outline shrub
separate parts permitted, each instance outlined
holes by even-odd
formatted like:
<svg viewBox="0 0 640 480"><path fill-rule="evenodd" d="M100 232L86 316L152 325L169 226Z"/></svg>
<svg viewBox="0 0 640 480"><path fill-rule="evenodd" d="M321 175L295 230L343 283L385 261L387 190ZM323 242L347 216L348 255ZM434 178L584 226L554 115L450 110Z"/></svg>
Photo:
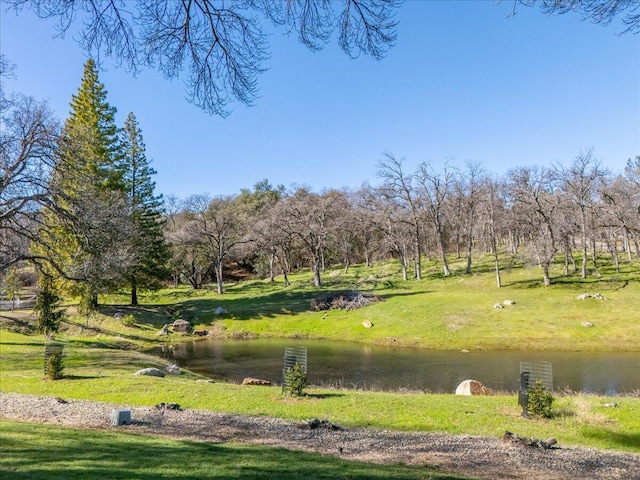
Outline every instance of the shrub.
<svg viewBox="0 0 640 480"><path fill-rule="evenodd" d="M64 366L64 360L63 355L60 351L60 353L54 353L49 355L46 360L45 371L45 375L47 379L53 380L57 380L63 378Z"/></svg>
<svg viewBox="0 0 640 480"><path fill-rule="evenodd" d="M285 394L295 397L299 397L303 395L303 391L307 384L307 377L303 365L296 363L285 371L284 378L284 390Z"/></svg>
<svg viewBox="0 0 640 480"><path fill-rule="evenodd" d="M554 399L551 393L547 391L546 387L541 381L537 381L534 385L528 388L528 411L534 416L545 418L552 418L552 406Z"/></svg>
<svg viewBox="0 0 640 480"><path fill-rule="evenodd" d="M135 324L135 319L134 315L130 314L123 316L121 320L123 325L127 327L133 327Z"/></svg>

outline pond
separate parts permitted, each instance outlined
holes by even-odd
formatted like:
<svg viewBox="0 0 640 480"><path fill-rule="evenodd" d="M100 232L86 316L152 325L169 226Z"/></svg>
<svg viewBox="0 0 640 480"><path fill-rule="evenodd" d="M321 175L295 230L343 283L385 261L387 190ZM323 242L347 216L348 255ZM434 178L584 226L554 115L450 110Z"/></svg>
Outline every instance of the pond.
<svg viewBox="0 0 640 480"><path fill-rule="evenodd" d="M564 389L609 395L623 394L640 389L640 352L552 352L500 351L456 352L384 347L339 341L270 339L240 340L208 339L177 344L170 347L159 347L150 352L190 370L214 379L237 382L246 377L255 377L281 384L284 352L285 347L308 347L308 381L313 385L380 390L398 390L403 389L453 393L459 383L466 379L476 379L491 389L515 391L518 383L520 362L548 361L552 363L554 390Z"/></svg>

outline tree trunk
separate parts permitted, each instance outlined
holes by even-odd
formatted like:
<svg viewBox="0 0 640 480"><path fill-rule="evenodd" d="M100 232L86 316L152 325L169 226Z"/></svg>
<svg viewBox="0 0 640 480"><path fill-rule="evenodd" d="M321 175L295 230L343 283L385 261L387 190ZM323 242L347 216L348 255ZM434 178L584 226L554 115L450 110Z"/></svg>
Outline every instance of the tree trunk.
<svg viewBox="0 0 640 480"><path fill-rule="evenodd" d="M624 250L627 254L628 261L631 262L632 260L631 244L630 241L628 228L625 225L622 230L623 234L623 244Z"/></svg>
<svg viewBox="0 0 640 480"><path fill-rule="evenodd" d="M139 305L138 301L137 290L137 283L135 279L136 278L132 278L131 283L131 306L137 306Z"/></svg>
<svg viewBox="0 0 640 480"><path fill-rule="evenodd" d="M611 249L611 253L614 261L616 273L619 274L620 272L620 268L619 259L617 251L615 247L615 245L613 245Z"/></svg>
<svg viewBox="0 0 640 480"><path fill-rule="evenodd" d="M275 252L271 251L269 263L269 276L270 282L275 282L275 275L274 271L275 259Z"/></svg>
<svg viewBox="0 0 640 480"><path fill-rule="evenodd" d="M586 280L587 276L587 267L588 253L586 236L583 235L582 240L582 257L581 274L581 278Z"/></svg>
<svg viewBox="0 0 640 480"><path fill-rule="evenodd" d="M442 258L443 266L443 272L444 276L449 276L452 274L451 273L446 256L446 254L444 250L444 246L440 240L440 249Z"/></svg>
<svg viewBox="0 0 640 480"><path fill-rule="evenodd" d="M544 286L549 286L551 285L551 281L549 273L549 264L548 262L544 262L542 266L543 272L543 278Z"/></svg>
<svg viewBox="0 0 640 480"><path fill-rule="evenodd" d="M223 294L223 265L222 261L219 261L217 266L216 267L216 273L217 289L217 293L219 294Z"/></svg>
<svg viewBox="0 0 640 480"><path fill-rule="evenodd" d="M471 274L472 258L472 243L473 242L469 241L467 250L467 254L466 258L467 258L465 273L466 271L466 274Z"/></svg>
<svg viewBox="0 0 640 480"><path fill-rule="evenodd" d="M569 264L570 246L568 237L565 237L564 245L565 249L564 270L564 274L565 276L569 276Z"/></svg>
<svg viewBox="0 0 640 480"><path fill-rule="evenodd" d="M320 266L321 265L318 264L314 265L314 286L318 288L320 288L322 285L320 273Z"/></svg>

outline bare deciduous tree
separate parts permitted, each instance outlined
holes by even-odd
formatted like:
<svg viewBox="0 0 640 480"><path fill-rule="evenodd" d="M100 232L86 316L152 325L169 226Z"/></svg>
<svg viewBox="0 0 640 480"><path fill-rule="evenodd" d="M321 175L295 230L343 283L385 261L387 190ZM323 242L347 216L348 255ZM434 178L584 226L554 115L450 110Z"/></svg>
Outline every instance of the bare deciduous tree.
<svg viewBox="0 0 640 480"><path fill-rule="evenodd" d="M40 102L31 97L18 94L5 95L3 86L0 81L0 261L0 270L22 260L28 259L30 255L28 237L32 230L41 207L49 202L49 187L47 180L54 158L59 130L59 125L45 102ZM11 74L11 68L4 56L0 56L0 76L5 78Z"/></svg>
<svg viewBox="0 0 640 480"><path fill-rule="evenodd" d="M593 220L595 213L597 192L607 172L603 169L599 160L595 159L591 150L577 156L573 161L570 167L566 168L561 165L556 165L555 169L561 183L561 188L573 207L577 217L580 234L582 255L581 274L583 279L587 277L587 264L589 241L593 236L595 226Z"/></svg>
<svg viewBox="0 0 640 480"><path fill-rule="evenodd" d="M632 32L630 33L640 33L640 3L636 0L514 0L513 14L516 12L516 7L518 3L529 7L536 6L540 8L543 13L551 15L560 15L572 12L577 12L585 19L589 20L597 24L608 25L615 19L621 16L623 22L626 26L624 33Z"/></svg>
<svg viewBox="0 0 640 480"><path fill-rule="evenodd" d="M512 207L520 225L524 228L543 271L543 281L545 286L551 285L550 267L555 257L557 249L555 216L559 202L556 193L554 174L550 169L537 167L517 167L507 173L507 184L512 203Z"/></svg>
<svg viewBox="0 0 640 480"><path fill-rule="evenodd" d="M378 59L383 57L396 38L394 14L401 2L397 0L345 0L341 4L324 0L249 0L241 2L226 2L215 0L143 0L127 2L120 0L6 0L17 12L29 5L39 17L57 19L57 32L62 36L78 22L82 22L77 35L80 45L98 59L103 55L111 57L134 73L145 67L157 68L167 78L180 78L184 71L189 100L210 113L223 116L229 115L229 103L234 99L250 106L257 97L257 76L265 71L264 63L268 57L268 34L257 14L261 14L274 25L284 25L289 33L296 32L301 42L314 51L327 43L334 31L338 31L340 47L352 58L364 53Z"/></svg>
<svg viewBox="0 0 640 480"><path fill-rule="evenodd" d="M390 200L394 201L398 206L408 212L412 228L414 234L412 243L413 247L414 269L414 277L419 281L422 277L421 259L422 253L421 245L422 241L422 205L418 199L418 195L415 184L416 178L416 174L406 174L403 169L403 160L399 160L392 153L386 152L382 160L378 163L378 176L383 179L383 186L381 193Z"/></svg>
<svg viewBox="0 0 640 480"><path fill-rule="evenodd" d="M450 277L451 273L446 255L447 251L446 238L447 229L445 223L445 213L446 203L453 187L454 173L446 164L441 174L434 171L430 164L423 162L418 166L417 181L420 187L420 201L424 204L428 219L432 226L437 248L443 264L443 274Z"/></svg>

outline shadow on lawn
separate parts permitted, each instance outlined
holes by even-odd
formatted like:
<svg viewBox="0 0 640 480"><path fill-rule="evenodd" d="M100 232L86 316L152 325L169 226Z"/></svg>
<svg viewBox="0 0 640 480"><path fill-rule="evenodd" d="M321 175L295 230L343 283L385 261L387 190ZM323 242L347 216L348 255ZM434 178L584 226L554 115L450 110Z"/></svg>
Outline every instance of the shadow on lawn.
<svg viewBox="0 0 640 480"><path fill-rule="evenodd" d="M181 312L181 318L188 320L196 319L196 323L206 323L221 318L237 320L248 320L262 318L273 318L280 315L294 315L311 311L311 300L333 291L328 289L319 290L299 292L293 291L283 291L252 298L226 298L222 296L212 298L190 299L175 306ZM422 295L429 292L419 291L421 292L408 292L386 293L378 295L384 300L396 297ZM226 313L217 316L216 311L220 306Z"/></svg>
<svg viewBox="0 0 640 480"><path fill-rule="evenodd" d="M333 398L343 397L347 395L340 393L323 393L319 394L309 393L304 393L304 396L308 398L322 399Z"/></svg>
<svg viewBox="0 0 640 480"><path fill-rule="evenodd" d="M623 433L615 432L606 428L596 427L585 427L584 434L588 437L613 443L618 446L627 449L632 452L640 453L640 433Z"/></svg>
<svg viewBox="0 0 640 480"><path fill-rule="evenodd" d="M334 479L347 478L356 480L373 479L411 479L424 478L453 480L463 478L443 474L421 467L410 468L396 465L372 465L315 454L261 446L245 446L193 441L170 440L125 433L76 429L10 422L3 424L3 461L0 465L0 473L6 472L6 478L21 479L109 479L154 480L161 478L196 480L215 478L236 479Z"/></svg>
<svg viewBox="0 0 640 480"><path fill-rule="evenodd" d="M123 339L148 342L154 340L143 336L114 331L90 324L90 322L83 323L74 321L67 318L61 321L65 324L72 325L80 329L81 333L85 330L91 332L98 334L105 334L114 337L120 337Z"/></svg>

